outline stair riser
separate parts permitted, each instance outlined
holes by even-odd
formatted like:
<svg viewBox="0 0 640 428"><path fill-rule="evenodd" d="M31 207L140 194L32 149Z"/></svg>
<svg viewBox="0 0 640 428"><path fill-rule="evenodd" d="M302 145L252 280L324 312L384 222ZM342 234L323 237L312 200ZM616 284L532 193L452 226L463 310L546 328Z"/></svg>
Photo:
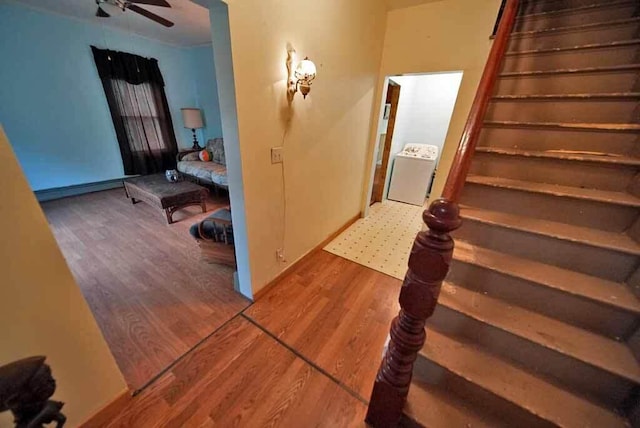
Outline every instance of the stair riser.
<svg viewBox="0 0 640 428"><path fill-rule="evenodd" d="M593 162L561 161L552 159L505 155L476 152L471 168L471 174L505 178L511 179L594 189L617 191L625 191L636 173L636 168Z"/></svg>
<svg viewBox="0 0 640 428"><path fill-rule="evenodd" d="M633 155L640 145L640 135L628 133L595 132L585 131L537 129L495 127L483 127L479 142L480 146L503 148L518 148L524 150L569 150L599 152L626 155Z"/></svg>
<svg viewBox="0 0 640 428"><path fill-rule="evenodd" d="M640 54L639 45L630 45L602 48L583 49L572 51L564 51L552 53L525 54L515 55L506 55L503 65L502 72L549 70L568 68L582 68L600 66L611 66L637 63L640 59Z"/></svg>
<svg viewBox="0 0 640 428"><path fill-rule="evenodd" d="M570 224L613 232L624 232L631 226L638 216L638 208L569 197L561 197L549 194L537 193L496 187L466 182L460 202L464 205L523 216Z"/></svg>
<svg viewBox="0 0 640 428"><path fill-rule="evenodd" d="M605 1L599 0L551 0L547 1L533 1L522 3L519 10L519 15L561 10L566 9L586 6L601 3L606 3Z"/></svg>
<svg viewBox="0 0 640 428"><path fill-rule="evenodd" d="M545 122L578 123L640 123L640 99L603 99L565 100L497 100L490 103L485 120L494 121Z"/></svg>
<svg viewBox="0 0 640 428"><path fill-rule="evenodd" d="M508 426L513 426L539 428L550 428L555 426L542 420L525 410L480 387L458 375L449 371L437 363L419 355L415 363L414 372L414 380L423 384L434 385L439 389L445 390L449 394L453 395L464 401L465 407L479 409L489 417L495 415L497 419L509 421Z"/></svg>
<svg viewBox="0 0 640 428"><path fill-rule="evenodd" d="M640 425L640 403L637 403L634 407L629 417L629 420L632 427L639 427Z"/></svg>
<svg viewBox="0 0 640 428"><path fill-rule="evenodd" d="M575 242L508 228L464 218L463 209L463 226L453 234L455 238L489 249L525 258L529 258L540 262L618 282L624 282L633 271L638 261L638 257L620 252Z"/></svg>
<svg viewBox="0 0 640 428"><path fill-rule="evenodd" d="M537 75L513 76L501 77L497 80L495 93L499 95L567 94L630 92L636 92L640 90L640 82L637 78L638 70L628 70L626 71L614 71L579 73L572 73Z"/></svg>
<svg viewBox="0 0 640 428"><path fill-rule="evenodd" d="M640 360L640 327L638 328L637 328L634 334L629 338L628 343L630 348L634 354L635 358L639 360Z"/></svg>
<svg viewBox="0 0 640 428"><path fill-rule="evenodd" d="M638 299L640 299L640 266L638 266L634 273L628 279L626 283L631 287L631 290ZM640 345L640 334L638 334L639 343ZM640 359L640 354L637 358ZM640 328L640 322L638 326Z"/></svg>
<svg viewBox="0 0 640 428"><path fill-rule="evenodd" d="M511 37L508 47L508 52L517 51L541 49L576 46L581 45L634 39L640 36L640 23L636 22L629 22L622 24L615 24L593 28L579 29L568 31L549 33L540 33L533 35Z"/></svg>
<svg viewBox="0 0 640 428"><path fill-rule="evenodd" d="M575 26L615 20L619 19L632 18L637 11L637 5L628 2L628 4L582 10L574 10L569 13L561 13L549 15L544 15L524 17L519 17L514 26L514 31L520 32L527 31L534 31L562 27Z"/></svg>
<svg viewBox="0 0 640 428"><path fill-rule="evenodd" d="M523 308L529 309L559 320L615 339L630 334L638 319L635 315L598 302L592 301L564 292L556 290L522 279L499 273L491 269L458 261L454 261L447 280L453 283L462 285L466 288L492 297L501 299Z"/></svg>
<svg viewBox="0 0 640 428"><path fill-rule="evenodd" d="M628 381L576 359L539 345L500 329L488 325L442 305L438 305L433 317L428 320L428 326L451 336L461 337L483 347L489 352L522 365L529 371L552 379L584 395L600 402L606 406L615 407L620 406L631 390L632 385Z"/></svg>

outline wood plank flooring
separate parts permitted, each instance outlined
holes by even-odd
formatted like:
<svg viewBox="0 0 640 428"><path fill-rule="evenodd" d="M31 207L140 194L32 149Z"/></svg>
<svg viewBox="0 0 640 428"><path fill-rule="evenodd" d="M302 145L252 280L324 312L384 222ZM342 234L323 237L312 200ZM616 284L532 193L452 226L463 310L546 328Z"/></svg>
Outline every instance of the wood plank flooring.
<svg viewBox="0 0 640 428"><path fill-rule="evenodd" d="M329 374L361 398L368 401L391 321L399 311L398 298L401 284L399 280L324 251L319 251L300 263L274 287L244 312L246 316Z"/></svg>
<svg viewBox="0 0 640 428"><path fill-rule="evenodd" d="M146 389L123 405L116 418L111 413L102 419L95 418L86 427L246 427L364 427L366 406L381 357L390 322L398 310L397 300L401 281L324 251L317 251L301 261L255 303L201 343Z"/></svg>
<svg viewBox="0 0 640 428"><path fill-rule="evenodd" d="M178 222L167 226L163 212L144 203L133 205L125 197L123 188L41 203L58 243L89 305L130 388L137 391L159 374L177 359L245 308L250 303L232 289L233 270L229 267L202 262L195 242L188 233L189 226L205 216L197 206L176 212L174 218ZM209 198L207 205L209 211L229 203L224 197Z"/></svg>
<svg viewBox="0 0 640 428"><path fill-rule="evenodd" d="M95 421L85 427L239 427L364 427L365 404L351 395L243 317L239 315L214 334L139 395L133 398L117 418L109 421Z"/></svg>

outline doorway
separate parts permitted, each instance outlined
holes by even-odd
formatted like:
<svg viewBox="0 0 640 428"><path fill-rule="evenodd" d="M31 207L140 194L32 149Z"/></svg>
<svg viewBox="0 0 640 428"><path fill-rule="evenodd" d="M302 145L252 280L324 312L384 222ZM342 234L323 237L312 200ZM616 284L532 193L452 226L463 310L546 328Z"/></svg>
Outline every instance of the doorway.
<svg viewBox="0 0 640 428"><path fill-rule="evenodd" d="M374 171L369 198L370 205L391 199L402 203L422 206L429 195L430 191L444 145L463 74L459 71L447 72L388 76L385 81L385 90L381 102L381 112L377 128L376 151L373 167Z"/></svg>
<svg viewBox="0 0 640 428"><path fill-rule="evenodd" d="M235 101L223 97L234 90L226 6L221 1L210 9L189 1L172 12L177 19L174 28L152 27L153 33L137 33L148 27L137 27L128 12L102 21L90 11L90 23L76 18L69 9L70 16L59 16L48 10L33 10L19 3L2 5L3 17L12 17L11 23L6 20L3 34L17 34L9 30L22 27L27 47L0 66L4 74L17 77L0 85L0 92L7 93L14 108L0 110L0 117L24 171L41 205L60 249L131 391L140 391L166 369L248 306L251 301L234 291L234 284L247 297L251 297L251 285L247 280L248 267L242 189L237 132L230 128L229 112L236 112ZM145 186L151 196L134 205L121 186L126 177L114 124L91 46L154 61L162 76L168 112L162 112L162 117L174 131L179 160L173 148L161 155L166 162ZM186 130L182 108L200 112L197 142L210 150L193 151L193 128ZM236 248L238 270L214 256L215 243L229 254ZM178 163L187 164L181 183L167 183L165 168L178 169ZM194 189L202 205L181 207L187 188ZM37 37L42 28L24 24L36 19L47 23L53 34L44 39ZM63 91L70 79L67 64L73 64L73 77L83 91ZM179 34L188 29L201 44L193 46ZM49 119L38 126L26 126L32 114ZM41 75L25 69L38 70L49 66L46 84L39 85ZM169 225L163 208L177 209ZM205 246L194 238L193 232L208 239ZM214 170L220 186L214 187L210 170ZM56 56L31 55L35 52L56 52ZM41 66L24 68L36 59ZM66 105L65 110L51 109L52 105ZM217 161L204 164L216 152ZM195 178L201 187L185 182ZM133 25L126 32L117 25ZM223 191L225 174L229 192ZM45 103L30 102L34 96ZM227 206L232 208L230 225ZM221 152L220 137L225 147Z"/></svg>
<svg viewBox="0 0 640 428"><path fill-rule="evenodd" d="M423 227L422 215L444 146L462 78L462 71L389 76L385 80L384 93L380 101L380 112L372 168L374 172L369 183L371 191L367 196L369 209L365 217L359 220L324 247L326 251L399 279L404 277L410 250L417 232Z"/></svg>

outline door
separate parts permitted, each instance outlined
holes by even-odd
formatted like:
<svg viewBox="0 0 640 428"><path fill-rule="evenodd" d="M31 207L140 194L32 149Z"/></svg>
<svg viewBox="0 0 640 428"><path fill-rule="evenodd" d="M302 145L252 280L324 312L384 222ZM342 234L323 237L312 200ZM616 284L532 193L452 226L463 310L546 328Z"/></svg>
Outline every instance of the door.
<svg viewBox="0 0 640 428"><path fill-rule="evenodd" d="M386 103L389 107L389 112L386 133L380 138L384 138L381 149L382 154L381 163L376 162L373 187L370 204L383 201L383 194L390 157L391 143L393 135L398 107L401 86L390 80L387 91Z"/></svg>

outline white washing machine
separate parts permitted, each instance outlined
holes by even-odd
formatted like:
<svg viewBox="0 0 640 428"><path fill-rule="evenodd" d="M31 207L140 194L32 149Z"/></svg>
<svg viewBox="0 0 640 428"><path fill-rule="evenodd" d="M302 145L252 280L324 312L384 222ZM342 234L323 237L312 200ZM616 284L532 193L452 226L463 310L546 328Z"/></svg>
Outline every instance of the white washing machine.
<svg viewBox="0 0 640 428"><path fill-rule="evenodd" d="M438 146L422 144L406 144L403 150L395 156L387 198L393 200L415 205L423 205L430 187L438 155Z"/></svg>

